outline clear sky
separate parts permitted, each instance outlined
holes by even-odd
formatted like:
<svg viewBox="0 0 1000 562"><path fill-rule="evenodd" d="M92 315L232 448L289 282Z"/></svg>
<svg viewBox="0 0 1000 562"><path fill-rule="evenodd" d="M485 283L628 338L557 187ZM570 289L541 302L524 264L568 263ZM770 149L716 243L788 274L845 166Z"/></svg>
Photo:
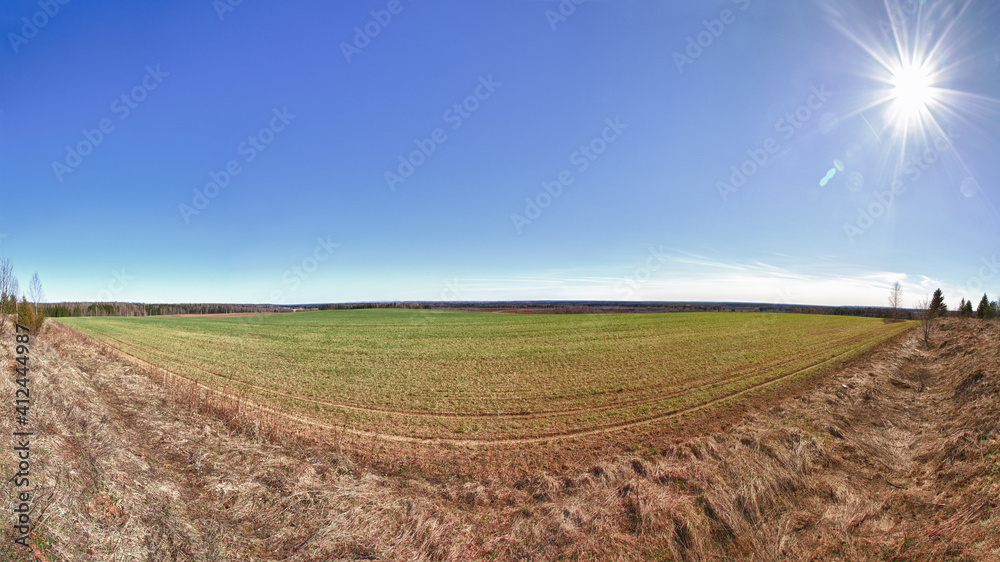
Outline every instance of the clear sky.
<svg viewBox="0 0 1000 562"><path fill-rule="evenodd" d="M0 15L0 216L0 255L11 259L23 288L37 270L49 300L292 303L361 301L543 299L702 300L885 305L890 283L901 279L907 306L941 286L949 303L1000 293L1000 101L1000 5L990 0L903 2L775 0L655 1L446 0L89 2L62 0L7 0Z"/></svg>

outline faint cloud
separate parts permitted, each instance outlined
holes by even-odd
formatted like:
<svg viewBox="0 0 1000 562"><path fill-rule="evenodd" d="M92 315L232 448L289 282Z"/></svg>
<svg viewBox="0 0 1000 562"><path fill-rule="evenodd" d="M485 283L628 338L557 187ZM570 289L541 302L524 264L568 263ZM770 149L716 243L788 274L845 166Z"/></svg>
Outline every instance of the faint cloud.
<svg viewBox="0 0 1000 562"><path fill-rule="evenodd" d="M633 270L626 275L616 284L615 289L617 294L623 295L627 298L631 297L636 289L650 280L654 273L660 271L670 259L664 251L662 245L658 250L650 245L648 255L645 260L636 265Z"/></svg>
<svg viewBox="0 0 1000 562"><path fill-rule="evenodd" d="M714 261L707 258L698 257L694 258L674 257L671 259L678 263L702 266L737 270L742 271L746 271L746 267L738 265Z"/></svg>
<svg viewBox="0 0 1000 562"><path fill-rule="evenodd" d="M895 281L908 279L904 273L873 270L855 266L842 267L814 266L781 267L763 262L727 262L704 257L692 258L686 251L657 249L635 257L635 261L608 270L594 271L552 271L518 277L462 278L460 285L456 280L444 289L449 300L461 295L461 300L539 300L713 301L839 306L844 305L883 306L888 289ZM927 291L918 281L904 284L904 291L913 296ZM928 276L917 277L936 282Z"/></svg>
<svg viewBox="0 0 1000 562"><path fill-rule="evenodd" d="M926 287L931 287L940 286L942 283L942 281L934 279L925 275L920 276L921 282L920 280L920 285Z"/></svg>

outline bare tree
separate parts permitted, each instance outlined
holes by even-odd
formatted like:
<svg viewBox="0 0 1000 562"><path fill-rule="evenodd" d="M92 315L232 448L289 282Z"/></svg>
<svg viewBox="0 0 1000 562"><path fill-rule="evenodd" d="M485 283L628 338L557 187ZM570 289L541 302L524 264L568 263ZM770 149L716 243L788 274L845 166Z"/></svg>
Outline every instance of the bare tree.
<svg viewBox="0 0 1000 562"><path fill-rule="evenodd" d="M12 297L16 296L17 288L13 285L17 282L13 274L13 270L11 262L9 258L0 258L0 331L5 326L9 303Z"/></svg>
<svg viewBox="0 0 1000 562"><path fill-rule="evenodd" d="M932 305L932 301L928 296L917 303L918 316L923 337L925 344L929 346L929 335L933 326L933 322L938 313Z"/></svg>
<svg viewBox="0 0 1000 562"><path fill-rule="evenodd" d="M33 311L37 316L38 312L38 304L44 300L44 293L40 279L36 270L32 277L29 286L29 293L33 306Z"/></svg>
<svg viewBox="0 0 1000 562"><path fill-rule="evenodd" d="M890 292L889 303L892 310L892 319L898 319L898 314L902 299L902 288L900 282L896 281L892 287Z"/></svg>

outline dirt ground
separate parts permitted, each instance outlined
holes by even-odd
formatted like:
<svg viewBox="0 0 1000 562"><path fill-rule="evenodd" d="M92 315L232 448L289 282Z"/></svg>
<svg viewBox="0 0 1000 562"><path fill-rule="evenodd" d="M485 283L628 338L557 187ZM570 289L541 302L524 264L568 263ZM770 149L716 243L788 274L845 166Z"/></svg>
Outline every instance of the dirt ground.
<svg viewBox="0 0 1000 562"><path fill-rule="evenodd" d="M273 422L238 403L223 416L152 373L116 358L58 323L50 324L31 349L33 411L32 478L37 487L31 553L13 545L10 525L4 527L0 559L97 560L299 560L1000 560L1000 440L1000 325L971 320L941 320L926 346L914 332L869 357L766 402L636 435L627 432L600 443L605 454L564 455L552 444L519 453L539 461L513 470L502 464L477 463L475 470L461 470L459 458L498 455L497 451L438 451L440 470L407 464L401 448L390 449L400 461L388 464L328 436L321 445L272 429ZM13 336L9 329L0 335L4 364L13 357ZM12 440L1 457L8 479L15 471ZM14 402L14 373L7 367L2 396ZM0 430L9 437L15 429L14 414L0 415Z"/></svg>

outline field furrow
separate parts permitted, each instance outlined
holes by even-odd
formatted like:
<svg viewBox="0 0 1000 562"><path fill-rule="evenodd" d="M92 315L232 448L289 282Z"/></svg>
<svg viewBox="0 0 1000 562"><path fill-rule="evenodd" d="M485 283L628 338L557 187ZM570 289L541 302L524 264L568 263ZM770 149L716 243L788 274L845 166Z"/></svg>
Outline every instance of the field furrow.
<svg viewBox="0 0 1000 562"><path fill-rule="evenodd" d="M742 313L524 315L449 311L377 309L231 317L72 318L64 321L128 354L208 386L240 390L251 399L296 416L345 425L357 431L425 439L509 440L583 433L657 419L746 393L762 391L846 360L908 329L911 325L864 318L811 315Z"/></svg>

